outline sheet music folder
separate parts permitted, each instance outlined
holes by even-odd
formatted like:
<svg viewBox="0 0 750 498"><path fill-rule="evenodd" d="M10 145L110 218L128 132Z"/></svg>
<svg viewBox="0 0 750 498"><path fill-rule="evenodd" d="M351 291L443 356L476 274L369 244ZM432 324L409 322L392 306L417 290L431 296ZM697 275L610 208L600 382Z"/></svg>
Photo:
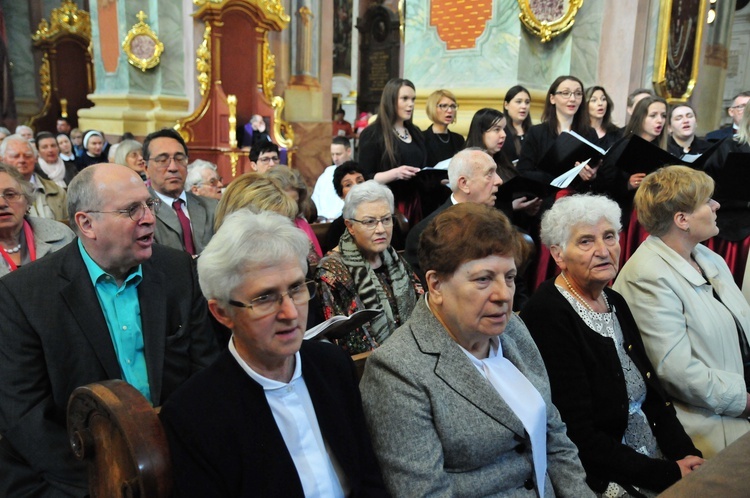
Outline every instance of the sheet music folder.
<svg viewBox="0 0 750 498"><path fill-rule="evenodd" d="M712 173L716 184L713 197L719 202L738 201L750 203L750 153L743 153L733 152L728 155L723 167L719 168Z"/></svg>

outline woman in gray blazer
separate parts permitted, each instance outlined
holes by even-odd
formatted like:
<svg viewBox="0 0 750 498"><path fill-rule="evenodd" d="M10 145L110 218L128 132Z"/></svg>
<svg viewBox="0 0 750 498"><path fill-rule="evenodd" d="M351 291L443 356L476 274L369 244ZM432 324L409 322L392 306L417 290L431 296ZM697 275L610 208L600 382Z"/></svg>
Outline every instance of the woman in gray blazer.
<svg viewBox="0 0 750 498"><path fill-rule="evenodd" d="M540 356L524 324L512 311L516 266L514 260L520 240L505 215L491 207L462 202L445 210L428 225L420 239L419 258L430 293L420 299L409 320L369 357L361 386L366 418L388 489L393 496L506 496L581 497L594 496L586 484L576 448L567 437L564 424L551 401L548 379Z"/></svg>
<svg viewBox="0 0 750 498"><path fill-rule="evenodd" d="M716 223L719 204L711 198L715 184L707 174L683 166L670 166L658 170L645 178L636 193L635 202L639 221L650 235L624 266L613 287L626 299L642 336L647 354L666 390L673 397L678 418L698 449L708 459L750 430L750 395L747 384L750 377L750 308L723 259L700 243L720 233Z"/></svg>

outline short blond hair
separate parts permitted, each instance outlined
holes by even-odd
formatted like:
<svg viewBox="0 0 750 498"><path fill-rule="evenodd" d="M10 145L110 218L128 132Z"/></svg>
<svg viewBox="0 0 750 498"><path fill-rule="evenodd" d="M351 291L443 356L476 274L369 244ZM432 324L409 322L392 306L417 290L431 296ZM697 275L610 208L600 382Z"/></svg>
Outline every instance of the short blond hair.
<svg viewBox="0 0 750 498"><path fill-rule="evenodd" d="M428 117L432 122L436 122L437 118L436 112L437 106L440 101L443 97L447 97L455 103L457 103L456 97L453 93L448 90L442 89L437 90L429 95L426 102L426 113ZM454 115L453 123L457 122L456 115Z"/></svg>
<svg viewBox="0 0 750 498"><path fill-rule="evenodd" d="M666 234L673 224L674 215L679 212L691 213L700 205L708 201L714 192L714 180L705 173L686 166L674 165L661 168L645 177L635 195L635 204L639 223L653 236L662 236Z"/></svg>
<svg viewBox="0 0 750 498"><path fill-rule="evenodd" d="M240 209L247 208L254 212L267 211L272 211L293 220L297 216L298 210L297 203L285 193L279 182L261 173L247 173L238 177L230 183L223 195L216 209L214 227L216 233L227 215Z"/></svg>

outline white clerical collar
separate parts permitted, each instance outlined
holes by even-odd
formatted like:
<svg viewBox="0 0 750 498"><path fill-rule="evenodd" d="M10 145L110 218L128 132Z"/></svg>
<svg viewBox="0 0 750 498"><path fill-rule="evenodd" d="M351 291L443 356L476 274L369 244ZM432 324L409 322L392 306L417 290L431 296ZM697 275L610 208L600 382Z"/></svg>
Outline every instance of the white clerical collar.
<svg viewBox="0 0 750 498"><path fill-rule="evenodd" d="M295 365L293 374L291 379L288 383L282 382L268 378L260 374L250 367L239 354L234 344L234 338L233 336L228 346L229 351L244 371L255 381L263 387L264 391L269 391L281 389L286 387L301 377L301 363L299 350L294 356Z"/></svg>

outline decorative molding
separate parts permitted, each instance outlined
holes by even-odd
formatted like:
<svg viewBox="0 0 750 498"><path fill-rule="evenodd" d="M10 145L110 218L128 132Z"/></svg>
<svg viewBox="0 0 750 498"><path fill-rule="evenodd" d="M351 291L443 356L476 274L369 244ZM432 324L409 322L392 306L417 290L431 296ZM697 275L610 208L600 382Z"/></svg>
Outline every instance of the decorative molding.
<svg viewBox="0 0 750 498"><path fill-rule="evenodd" d="M695 0L684 2L673 2L673 0L661 0L660 7L653 78L653 82L657 95L666 99L669 104L686 102L691 96L697 81L701 58L701 49L702 33L705 22L708 0Z"/></svg>
<svg viewBox="0 0 750 498"><path fill-rule="evenodd" d="M211 24L206 22L203 38L203 42L199 46L196 51L196 65L197 79L199 86L200 95L205 96L208 91L210 85L211 77Z"/></svg>
<svg viewBox="0 0 750 498"><path fill-rule="evenodd" d="M130 64L144 72L156 66L160 63L160 56L164 50L163 44L149 25L144 22L147 16L141 10L136 16L139 20L138 24L133 25L127 34L122 44L122 47L128 58Z"/></svg>
<svg viewBox="0 0 750 498"><path fill-rule="evenodd" d="M236 95L230 94L227 97L227 102L229 109L229 114L228 118L229 126L229 132L228 141L231 148L233 149L237 148L238 144L236 136L237 114L237 99Z"/></svg>
<svg viewBox="0 0 750 498"><path fill-rule="evenodd" d="M43 55L39 71L40 89L43 103L40 111L36 114L28 119L26 123L28 125L33 125L38 120L50 112L52 91L51 84L51 70L50 66L49 55L46 50Z"/></svg>
<svg viewBox="0 0 750 498"><path fill-rule="evenodd" d="M49 24L45 18L40 21L37 31L32 36L32 40L37 44L53 40L62 35L67 34L72 34L77 35L89 41L91 40L91 24L89 12L79 10L75 2L71 0L64 0L60 7L52 10Z"/></svg>
<svg viewBox="0 0 750 498"><path fill-rule="evenodd" d="M276 84L275 79L275 65L276 67L275 55L271 53L267 37L266 35L263 40L262 51L262 75L261 79L264 96L269 103L271 103L274 97L273 92Z"/></svg>
<svg viewBox="0 0 750 498"><path fill-rule="evenodd" d="M536 2L532 0L517 0L521 10L519 17L524 26L533 34L540 37L541 42L545 43L549 41L553 38L569 30L573 25L575 21L575 16L583 4L583 0L554 0L547 2Z"/></svg>
<svg viewBox="0 0 750 498"><path fill-rule="evenodd" d="M193 0L193 4L198 8L192 15L199 18L204 18L206 11L222 11L226 5L230 3L234 5L243 4L248 7L254 7L260 10L264 17L260 20L267 28L280 31L284 29L290 21L290 17L285 10L283 4L280 0L243 0L239 2L236 0Z"/></svg>

